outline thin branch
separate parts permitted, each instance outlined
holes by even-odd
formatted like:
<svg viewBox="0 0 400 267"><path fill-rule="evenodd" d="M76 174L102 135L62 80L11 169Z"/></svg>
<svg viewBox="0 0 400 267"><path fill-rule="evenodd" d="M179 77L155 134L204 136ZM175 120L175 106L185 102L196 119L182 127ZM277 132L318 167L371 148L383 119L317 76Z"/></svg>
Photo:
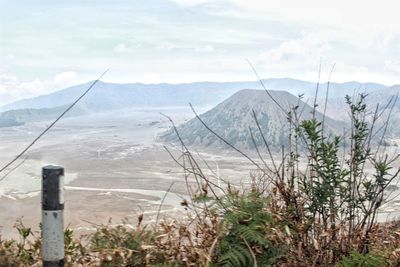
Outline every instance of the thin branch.
<svg viewBox="0 0 400 267"><path fill-rule="evenodd" d="M189 103L190 106L196 118L200 121L202 125L219 139L234 150L243 156L247 159L259 169L264 171L264 169L257 163L246 154L237 148L222 137L210 128L199 116L193 107L191 103Z"/></svg>
<svg viewBox="0 0 400 267"><path fill-rule="evenodd" d="M315 115L317 106L317 101L319 89L320 82L321 70L321 59L320 59L318 75L318 81L316 87L314 99L313 112L313 119L315 119Z"/></svg>
<svg viewBox="0 0 400 267"><path fill-rule="evenodd" d="M327 107L328 101L329 93L331 78L332 75L335 67L335 64L333 64L332 68L329 75L327 85L325 99L324 109L322 123L322 137L324 136L325 120Z"/></svg>
<svg viewBox="0 0 400 267"><path fill-rule="evenodd" d="M268 153L274 168L275 172L277 172L277 169L276 164L273 157L271 150L268 143L265 138L265 136L262 130L258 120L256 114L254 110L252 110L252 114L255 122L256 122L257 127L263 140L264 145L266 146L267 150Z"/></svg>
<svg viewBox="0 0 400 267"><path fill-rule="evenodd" d="M384 129L380 140L378 144L377 152L376 152L377 154L379 150L380 152L380 146L381 148L385 135L386 137L387 128L389 124L389 121L391 117L393 110L398 99L399 94L397 94L394 100L393 104L390 109L386 120L384 124ZM385 145L382 152L385 153L386 149Z"/></svg>
<svg viewBox="0 0 400 267"><path fill-rule="evenodd" d="M0 174L1 173L26 153L37 141L55 125L61 118L79 102L96 84L108 71L108 69L96 79L83 94L77 99L55 120L38 136L24 149L13 159L2 167L0 170Z"/></svg>
<svg viewBox="0 0 400 267"><path fill-rule="evenodd" d="M0 182L2 181L7 177L13 172L21 166L28 158L28 156L26 156L20 163L10 170L3 176L0 178Z"/></svg>
<svg viewBox="0 0 400 267"><path fill-rule="evenodd" d="M161 210L163 204L167 196L175 182L172 182L167 190L164 195L160 203L157 214L155 224L156 228L157 227L159 219L159 217Z"/></svg>
<svg viewBox="0 0 400 267"><path fill-rule="evenodd" d="M218 234L214 240L210 248L209 253L207 257L207 261L205 265L207 267L209 267L212 261L212 257L216 248L218 241L220 237L220 234Z"/></svg>
<svg viewBox="0 0 400 267"><path fill-rule="evenodd" d="M249 64L253 71L259 81L261 85L268 95L279 108L286 114L287 112L279 103L271 94L266 88L262 80L258 74L255 68L249 60L247 59L248 64Z"/></svg>
<svg viewBox="0 0 400 267"><path fill-rule="evenodd" d="M254 136L251 127L248 127L250 133L251 139L258 155L260 159L263 163L265 167L268 171L272 172L272 171L268 166L268 165L265 161L260 152Z"/></svg>

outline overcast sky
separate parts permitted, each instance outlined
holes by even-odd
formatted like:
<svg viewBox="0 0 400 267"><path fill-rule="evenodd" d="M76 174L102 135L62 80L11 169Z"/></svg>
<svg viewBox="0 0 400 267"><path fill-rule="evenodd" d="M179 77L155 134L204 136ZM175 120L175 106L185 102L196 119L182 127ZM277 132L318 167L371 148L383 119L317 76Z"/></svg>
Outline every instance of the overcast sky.
<svg viewBox="0 0 400 267"><path fill-rule="evenodd" d="M263 78L288 77L316 81L320 59L322 64L322 79L326 79L332 64L337 63L331 80L340 82L354 80L362 82L377 82L389 85L400 83L400 7L397 1L347 0L324 1L320 0L212 0L67 0L0 0L0 105L17 99L47 93L64 87L94 79L106 69L111 69L103 80L113 82L141 82L148 83L171 82L256 80L245 59L251 60Z"/></svg>

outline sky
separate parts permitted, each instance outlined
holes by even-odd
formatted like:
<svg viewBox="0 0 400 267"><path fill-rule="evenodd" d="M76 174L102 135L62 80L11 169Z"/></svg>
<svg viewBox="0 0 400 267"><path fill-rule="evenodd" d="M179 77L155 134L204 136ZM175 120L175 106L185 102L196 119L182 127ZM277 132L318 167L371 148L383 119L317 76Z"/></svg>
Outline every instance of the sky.
<svg viewBox="0 0 400 267"><path fill-rule="evenodd" d="M318 70L321 63L321 80L326 80L333 65L335 66L331 80L336 82L353 81L382 83L386 85L400 84L400 4L393 0L338 0L332 1L314 0L142 0L0 0L0 105L20 99L48 93L76 84L96 79L104 70L111 69L102 80L109 82L178 83L201 81L234 81L257 80L246 60L251 61L262 78L288 77L311 81L318 80Z"/></svg>

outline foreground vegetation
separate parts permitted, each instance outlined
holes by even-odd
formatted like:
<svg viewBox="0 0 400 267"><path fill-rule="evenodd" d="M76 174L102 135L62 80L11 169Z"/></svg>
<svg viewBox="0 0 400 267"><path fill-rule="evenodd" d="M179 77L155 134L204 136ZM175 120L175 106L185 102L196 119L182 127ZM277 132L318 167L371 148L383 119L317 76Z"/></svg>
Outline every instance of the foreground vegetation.
<svg viewBox="0 0 400 267"><path fill-rule="evenodd" d="M257 119L257 114L253 114L256 127L250 130L260 159L255 161L238 149L226 143L251 161L257 169L250 174L251 182L248 186L239 187L226 183L222 187L215 182L218 177L202 169L200 162L182 142L182 156L172 158L184 169L190 199L181 203L188 212L188 219L184 221L165 220L152 226L143 225L143 216L139 216L137 227L119 226L115 227L107 226L100 227L86 240L74 240L69 229L65 233L66 266L267 266L400 266L400 222L377 224L377 212L387 199L386 189L398 176L399 170L393 168L393 164L398 157L388 157L383 146L388 119L381 124L377 123L383 114L378 108L370 114L365 104L365 95L361 95L356 99L347 98L352 127L347 135L334 135L324 128L324 121L311 120L301 120L301 113L296 106L286 113L290 127L289 146L282 150L282 157L277 161L266 141L263 147L257 147L256 138L264 138ZM0 240L0 266L40 265L40 239L31 234L31 230L20 223L16 225L22 240ZM265 150L270 164L262 157Z"/></svg>

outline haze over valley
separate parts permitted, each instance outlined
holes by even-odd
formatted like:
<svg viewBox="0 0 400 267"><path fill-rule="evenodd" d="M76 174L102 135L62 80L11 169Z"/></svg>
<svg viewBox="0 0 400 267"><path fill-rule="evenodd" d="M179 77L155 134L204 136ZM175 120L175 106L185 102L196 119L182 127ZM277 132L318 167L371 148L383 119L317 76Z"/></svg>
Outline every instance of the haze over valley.
<svg viewBox="0 0 400 267"><path fill-rule="evenodd" d="M173 181L173 185L165 200L162 210L170 215L184 209L179 205L188 196L182 168L175 163L168 151L177 156L181 150L178 138L164 114L172 118L185 144L192 149L218 173L214 182L228 181L235 186L242 186L249 183L249 174L256 169L248 160L230 148L202 125L189 106L190 102L204 122L213 130L233 145L245 151L259 162L249 128L254 132L256 145L264 150L253 116L254 109L267 141L278 156L281 145L287 146L288 127L286 115L280 108L289 110L297 105L304 119L311 118L313 111L311 98L315 93L316 84L292 79L269 79L263 81L265 87L272 90L267 94L259 82L172 84L147 85L143 84L116 84L101 82L46 135L19 162L20 166L8 174L1 183L0 193L2 201L0 205L4 233L15 234L12 229L13 221L23 216L25 221L36 225L39 221L36 215L40 204L40 168L49 163L62 164L66 169L66 220L77 230L87 231L92 227L91 222L106 222L111 216L116 224L126 216L134 222L137 215L145 211L149 221L153 220L162 198ZM61 90L50 94L22 100L3 106L0 116L3 120L1 131L0 161L4 164L30 142L80 94L91 84L86 83ZM398 86L386 87L382 85L351 82L343 84L332 83L330 87L327 110L334 110L339 106L344 108L344 95L360 88L374 97L370 103L389 101L391 96L399 91ZM345 112L329 112L325 119L327 129L334 134L341 134L349 123L343 116ZM400 211L400 200L394 199L382 216L394 216ZM387 148L394 154L397 149L398 132L392 130L390 137L393 144ZM319 103L324 103L326 85L321 83ZM319 107L315 115L318 120L323 120L323 108ZM296 96L304 94L301 100Z"/></svg>

